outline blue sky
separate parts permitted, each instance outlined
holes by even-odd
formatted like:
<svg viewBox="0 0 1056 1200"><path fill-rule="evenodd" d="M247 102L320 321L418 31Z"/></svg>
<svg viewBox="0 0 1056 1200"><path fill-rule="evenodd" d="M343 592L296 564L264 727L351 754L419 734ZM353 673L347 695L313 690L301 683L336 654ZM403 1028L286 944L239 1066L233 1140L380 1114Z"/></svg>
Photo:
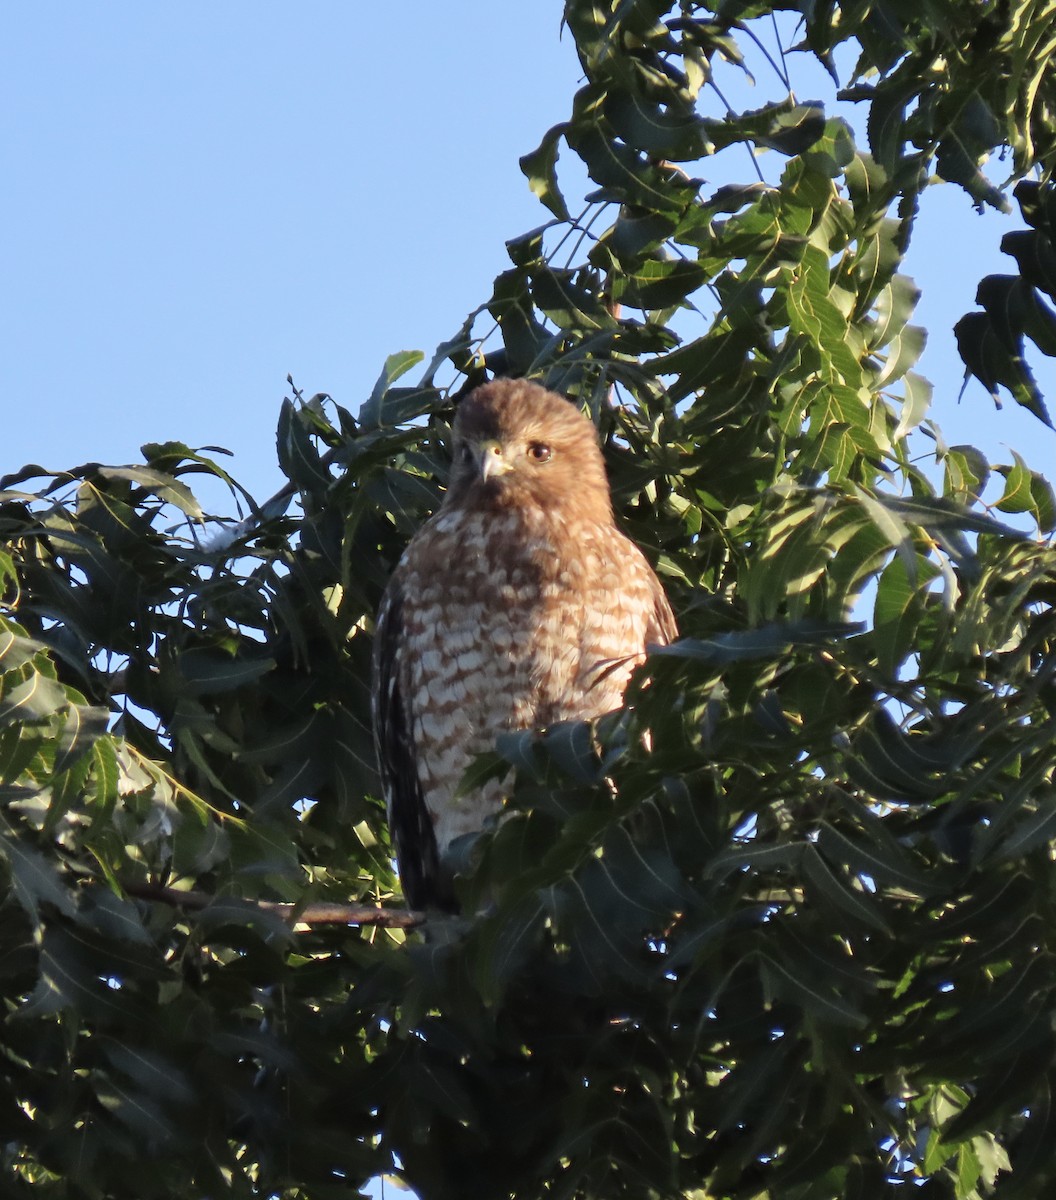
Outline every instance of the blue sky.
<svg viewBox="0 0 1056 1200"><path fill-rule="evenodd" d="M506 265L503 241L545 220L516 163L567 110L580 72L556 2L510 5L471 0L403 4L397 26L384 24L373 9L329 0L294 6L266 0L158 5L122 0L76 5L40 0L4 13L3 140L8 167L3 328L7 342L8 429L0 472L34 461L55 469L89 460L133 462L142 442L172 438L231 449L233 472L261 499L281 485L274 455L274 424L289 372L307 395L324 390L355 412L389 353L414 347L429 352L489 295L492 277ZM935 414L951 442L975 442L996 459L1007 459L1002 442L1023 449L1038 470L1052 457L1054 436L1010 402L1000 414L975 383L958 406L961 371L949 327L971 304L980 271L1006 269L996 245L1018 219L976 215L964 194L946 185L928 194L908 268L925 290L917 318L931 333L921 370L937 385ZM815 84L802 76L801 97Z"/></svg>
<svg viewBox="0 0 1056 1200"><path fill-rule="evenodd" d="M274 463L274 427L288 372L307 395L324 390L355 411L393 350L432 347L455 332L468 312L488 296L493 276L507 265L503 240L541 222L543 215L516 162L566 111L578 71L569 38L560 41L558 5L402 4L398 26L383 24L375 7L341 3L279 4L270 2L57 4L45 1L6 9L3 138L8 166L3 327L9 348L7 390L16 425L5 440L0 473L32 460L57 468L93 459L129 462L144 441L170 438L223 445L236 453L234 472L264 496L283 482Z"/></svg>

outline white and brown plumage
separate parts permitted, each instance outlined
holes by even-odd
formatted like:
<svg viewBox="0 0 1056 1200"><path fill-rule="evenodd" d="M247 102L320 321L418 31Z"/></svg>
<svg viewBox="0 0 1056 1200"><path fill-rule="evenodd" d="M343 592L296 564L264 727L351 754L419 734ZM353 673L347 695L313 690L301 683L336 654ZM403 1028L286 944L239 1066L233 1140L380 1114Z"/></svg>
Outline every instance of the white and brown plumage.
<svg viewBox="0 0 1056 1200"><path fill-rule="evenodd" d="M478 830L502 805L502 782L460 796L457 789L467 767L507 729L542 728L562 720L592 719L619 707L630 676L650 643L663 644L675 637L675 622L662 587L643 555L615 526L603 460L592 423L564 398L526 381L499 380L477 388L459 405L453 432L454 461L449 486L440 509L413 538L391 578L379 612L375 641L373 702L376 744L400 875L407 900L415 908L451 902L441 865L453 840Z"/></svg>

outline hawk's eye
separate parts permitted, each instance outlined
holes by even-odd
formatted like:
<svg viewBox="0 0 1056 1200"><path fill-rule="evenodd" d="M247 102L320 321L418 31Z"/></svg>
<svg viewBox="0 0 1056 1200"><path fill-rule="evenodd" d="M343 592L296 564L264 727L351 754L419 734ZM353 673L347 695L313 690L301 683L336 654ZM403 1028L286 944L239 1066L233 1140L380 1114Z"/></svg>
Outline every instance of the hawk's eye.
<svg viewBox="0 0 1056 1200"><path fill-rule="evenodd" d="M538 442L533 442L528 445L527 452L529 458L536 463L544 463L550 460L552 456L552 450L550 446L544 443Z"/></svg>

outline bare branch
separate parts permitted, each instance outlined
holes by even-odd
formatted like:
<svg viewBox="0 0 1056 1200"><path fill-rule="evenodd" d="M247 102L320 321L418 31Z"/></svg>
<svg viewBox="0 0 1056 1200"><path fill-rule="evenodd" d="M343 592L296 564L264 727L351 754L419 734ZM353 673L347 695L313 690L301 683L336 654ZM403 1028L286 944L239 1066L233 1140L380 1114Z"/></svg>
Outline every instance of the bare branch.
<svg viewBox="0 0 1056 1200"><path fill-rule="evenodd" d="M412 928L421 924L426 920L425 914L405 909L389 909L373 905L346 905L328 902L300 905L292 903L261 900L245 901L260 911L274 913L292 922L293 926L344 925L374 926L386 928ZM225 898L197 890L182 890L150 883L130 883L122 885L127 894L141 899L163 903L175 907L200 911Z"/></svg>

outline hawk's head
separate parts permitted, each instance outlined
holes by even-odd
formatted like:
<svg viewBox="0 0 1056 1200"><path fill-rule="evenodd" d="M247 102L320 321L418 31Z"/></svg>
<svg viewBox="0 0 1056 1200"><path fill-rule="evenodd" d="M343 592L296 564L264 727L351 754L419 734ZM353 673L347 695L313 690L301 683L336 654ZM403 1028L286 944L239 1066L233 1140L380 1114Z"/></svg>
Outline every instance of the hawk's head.
<svg viewBox="0 0 1056 1200"><path fill-rule="evenodd" d="M469 394L459 405L453 428L454 458L445 507L483 507L500 508L536 506L575 518L609 522L612 518L609 488L595 427L569 400L527 381L501 379L482 385Z"/></svg>

